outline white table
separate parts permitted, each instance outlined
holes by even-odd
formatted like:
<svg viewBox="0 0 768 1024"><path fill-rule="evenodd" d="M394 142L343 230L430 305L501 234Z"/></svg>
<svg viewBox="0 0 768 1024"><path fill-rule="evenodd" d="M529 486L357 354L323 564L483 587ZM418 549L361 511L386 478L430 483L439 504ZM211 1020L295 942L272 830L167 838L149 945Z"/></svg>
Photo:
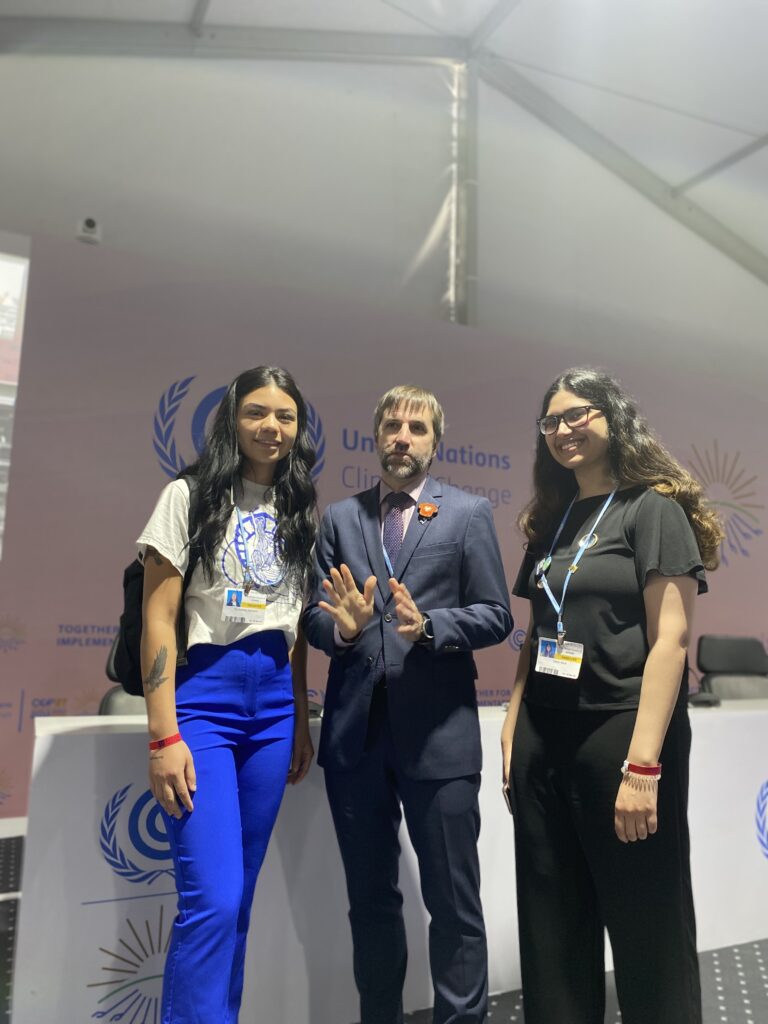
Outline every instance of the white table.
<svg viewBox="0 0 768 1024"><path fill-rule="evenodd" d="M171 862L143 855L130 839L129 812L146 789L145 724L139 717L37 718L14 994L13 1024L52 1020L77 1021L122 1019L123 1024L155 1024L154 1007L160 987L164 944L175 906L173 880L165 873ZM257 890L248 956L246 989L241 1024L347 1024L357 1019L344 882L319 769L300 786L287 792ZM768 702L738 702L715 709L693 709L694 750L692 760L691 829L700 950L768 937L768 861L758 841L755 815L758 793L768 782ZM480 844L484 900L489 942L491 992L519 987L512 826L499 792L501 708L481 710L485 768L481 799L483 822ZM426 946L426 919L418 892L418 876L412 847L403 835L402 881L410 946L405 1009L421 1008L432 1003ZM134 825L145 850L163 856L163 847L147 833L147 803ZM128 947L138 954L140 970L123 976L105 968L134 970L111 954L129 958Z"/></svg>

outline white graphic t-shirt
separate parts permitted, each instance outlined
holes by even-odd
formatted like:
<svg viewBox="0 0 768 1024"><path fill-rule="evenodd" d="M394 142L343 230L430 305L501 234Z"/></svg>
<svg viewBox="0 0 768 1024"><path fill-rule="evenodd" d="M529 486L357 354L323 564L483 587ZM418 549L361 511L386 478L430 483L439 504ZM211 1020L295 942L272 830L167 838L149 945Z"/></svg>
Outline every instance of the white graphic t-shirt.
<svg viewBox="0 0 768 1024"><path fill-rule="evenodd" d="M267 500L268 487L243 479L236 499L240 517L234 508L223 541L214 559L215 572L212 584L207 578L199 561L195 567L185 597L188 647L201 643L227 645L259 631L280 629L285 635L288 649L294 645L302 604L301 595L290 589L283 579L283 569L274 551L275 509ZM184 479L171 482L163 489L150 519L137 541L139 557L143 560L147 546L153 547L171 563L183 577L188 567L188 533L189 487ZM249 564L258 590L266 600L266 611L262 622L222 621L222 609L227 591L244 586L244 563Z"/></svg>

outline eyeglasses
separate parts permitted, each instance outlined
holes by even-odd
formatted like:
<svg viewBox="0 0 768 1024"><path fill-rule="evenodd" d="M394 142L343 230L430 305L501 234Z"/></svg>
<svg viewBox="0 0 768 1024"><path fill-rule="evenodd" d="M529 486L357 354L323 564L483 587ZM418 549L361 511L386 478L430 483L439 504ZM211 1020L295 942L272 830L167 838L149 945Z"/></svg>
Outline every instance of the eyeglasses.
<svg viewBox="0 0 768 1024"><path fill-rule="evenodd" d="M601 411L597 406L586 405L570 408L562 414L555 414L543 416L536 421L542 435L551 435L556 433L562 420L568 428L582 427L588 420L590 411Z"/></svg>

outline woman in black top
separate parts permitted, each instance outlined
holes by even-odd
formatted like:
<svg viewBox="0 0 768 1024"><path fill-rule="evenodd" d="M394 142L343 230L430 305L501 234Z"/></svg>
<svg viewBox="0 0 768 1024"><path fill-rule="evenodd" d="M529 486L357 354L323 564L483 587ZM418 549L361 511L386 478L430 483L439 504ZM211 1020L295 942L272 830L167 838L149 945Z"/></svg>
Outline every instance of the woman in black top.
<svg viewBox="0 0 768 1024"><path fill-rule="evenodd" d="M623 1024L701 1024L701 1006L690 876L687 805L690 729L687 717L687 651L695 595L707 591L704 568L715 568L722 532L716 514L704 504L700 486L656 440L616 381L590 369L573 369L558 377L544 396L534 470L534 496L519 520L529 543L514 592L531 600L532 614L502 735L504 777L514 809L520 942L526 1024L599 1024L605 1009L603 928L610 933Z"/></svg>

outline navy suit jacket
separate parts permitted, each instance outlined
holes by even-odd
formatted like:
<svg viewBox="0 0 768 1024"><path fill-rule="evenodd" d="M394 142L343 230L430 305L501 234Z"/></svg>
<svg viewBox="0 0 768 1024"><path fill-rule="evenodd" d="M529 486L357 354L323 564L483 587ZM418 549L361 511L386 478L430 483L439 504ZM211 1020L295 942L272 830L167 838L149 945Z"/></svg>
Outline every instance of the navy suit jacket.
<svg viewBox="0 0 768 1024"><path fill-rule="evenodd" d="M477 674L472 651L502 642L513 628L508 592L489 501L427 477L420 500L438 505L438 514L427 520L414 509L394 570L395 577L407 586L419 610L431 618L435 639L433 645L413 644L400 636L382 546L378 486L330 506L323 515L317 542L314 592L302 619L309 643L331 657L317 763L331 770L352 770L364 751L373 687L381 673L380 652L386 669L388 713L399 766L408 778L433 780L473 774L481 770L482 761L475 683ZM374 615L355 644L341 648L334 643L334 620L316 604L326 596L321 584L340 563L347 563L360 590L370 574L377 576Z"/></svg>

